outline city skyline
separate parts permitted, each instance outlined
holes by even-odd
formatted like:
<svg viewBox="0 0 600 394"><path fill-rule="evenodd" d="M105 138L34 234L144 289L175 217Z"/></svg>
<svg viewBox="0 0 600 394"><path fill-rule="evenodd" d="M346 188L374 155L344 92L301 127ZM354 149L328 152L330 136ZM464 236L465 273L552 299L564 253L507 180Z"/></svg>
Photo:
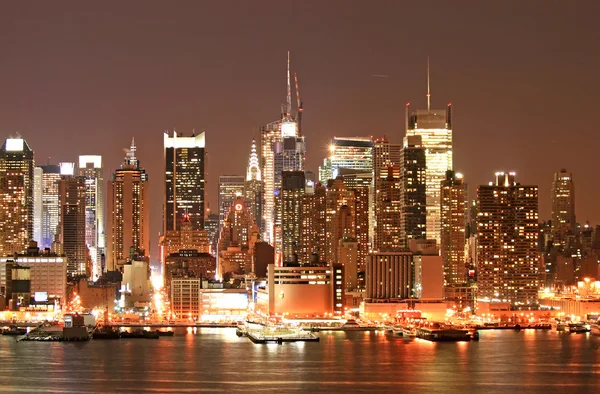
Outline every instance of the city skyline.
<svg viewBox="0 0 600 394"><path fill-rule="evenodd" d="M85 5L66 10L65 29L57 29L44 6L25 11L12 4L6 11L5 33L0 39L6 51L0 73L6 90L0 99L3 139L19 133L36 151L36 163L74 161L78 155L95 154L104 156L104 180L118 167L122 157L121 146L126 146L133 136L137 140L141 159L153 181L151 193L151 243L154 247L161 222L162 163L152 158L160 156L162 131L175 127L179 133L206 130L208 161L208 198L212 212L217 211L217 183L218 175L243 172L247 164L247 147L253 138L260 139L259 127L278 117L280 105L285 100L286 52L291 49L292 69L297 72L305 110L302 133L307 137L307 170L315 172L327 153L327 142L334 136L388 136L393 143L400 143L404 135L403 109L408 101L415 108L426 107L426 57L430 57L432 107L441 107L452 101L454 109L454 169L465 174L473 186L487 183L490 173L503 168L517 171L520 180L540 186L540 219L550 219L552 173L566 167L576 176L580 192L576 195L579 222L600 223L600 213L592 200L598 187L579 156L592 155L591 144L564 146L564 130L576 128L575 141L594 138L587 117L574 114L590 113L599 59L582 50L593 37L583 23L561 30L561 40L557 40L552 25L573 17L570 11L544 5L544 18L534 19L538 29L530 29L531 15L540 10L531 3L521 7L518 16L501 7L487 7L487 18L467 19L484 6L456 10L457 22L467 21L479 26L488 23L480 38L471 37L462 29L450 30L446 23L433 23L407 62L401 50L388 51L385 47L403 31L386 14L409 6L388 4L377 9L343 9L341 17L312 33L298 27L313 20L310 5L302 5L292 17L289 39L275 41L259 29L243 39L239 29L245 25L242 6L232 14L232 33L214 33L214 42L224 41L238 49L226 54L201 37L210 24L191 28L189 36L178 31L165 38L145 27L160 11L150 5L139 22L148 36L139 37L123 22L135 12L126 6L121 17L96 12L86 28L75 17L85 12ZM349 33L360 44L329 51L340 36L335 32L367 10L370 17L381 16L381 27ZM415 18L407 23L421 24L426 7L412 6ZM440 33L458 44L450 49L435 40ZM500 24L511 13L512 33L506 36ZM80 36L62 41L68 27L80 29ZM340 7L333 2L322 6L322 15L329 15ZM46 35L22 30L34 21ZM99 33L106 24L114 25L114 32L106 36ZM268 39L263 54L255 42L259 37ZM73 62L63 62L61 55L74 51ZM202 12L219 16L225 10L208 8ZM245 65L233 68L233 59L243 59ZM169 49L171 40L181 42L181 48ZM476 45L482 39L490 40L489 48ZM187 18L182 11L173 11L178 20ZM109 46L83 45L94 40ZM332 37L320 44L319 34ZM430 15L432 22L440 21L441 15ZM115 37L127 37L124 44L116 42ZM556 50L566 54L558 59L553 56ZM531 144L538 143L536 152L528 151ZM97 65L89 65L90 60L104 60ZM156 61L139 63L151 56ZM203 52L210 60L203 65ZM96 141L97 134L109 137ZM237 116L230 116L232 106Z"/></svg>

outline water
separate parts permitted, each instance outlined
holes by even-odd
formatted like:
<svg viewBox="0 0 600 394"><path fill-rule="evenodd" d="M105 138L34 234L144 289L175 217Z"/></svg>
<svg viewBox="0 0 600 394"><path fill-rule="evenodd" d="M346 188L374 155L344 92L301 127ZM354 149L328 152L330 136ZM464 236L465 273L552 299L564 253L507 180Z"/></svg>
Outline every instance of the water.
<svg viewBox="0 0 600 394"><path fill-rule="evenodd" d="M0 392L71 393L147 392L166 393L204 392L276 392L281 393L304 392L489 393L600 393L600 338L585 334L573 334L531 330L515 331L482 331L480 341L468 343L433 343L420 340L409 341L380 332L320 333L320 343L300 343L255 345L246 338L237 338L234 329L200 329L195 333L182 329L173 337L163 337L158 340L134 339L80 343L61 343L15 342L14 337L0 337Z"/></svg>

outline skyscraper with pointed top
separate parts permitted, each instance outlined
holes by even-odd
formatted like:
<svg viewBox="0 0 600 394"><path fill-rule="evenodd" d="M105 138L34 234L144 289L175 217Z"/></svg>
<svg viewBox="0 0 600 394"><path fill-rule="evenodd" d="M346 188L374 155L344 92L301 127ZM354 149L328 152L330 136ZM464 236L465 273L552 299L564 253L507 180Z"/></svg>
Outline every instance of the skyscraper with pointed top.
<svg viewBox="0 0 600 394"><path fill-rule="evenodd" d="M140 163L136 156L136 149L135 142L132 138L131 145L120 168L116 170L108 184L109 194L107 204L107 212L109 212L109 221L107 230L107 266L108 270L118 269L132 257L137 255L148 256L150 252L149 243L149 190L148 177L144 169L140 167Z"/></svg>
<svg viewBox="0 0 600 394"><path fill-rule="evenodd" d="M419 109L411 110L410 103L406 105L405 113L406 121L406 136L421 136L422 145L426 152L426 172L425 176L426 184L426 234L428 239L435 239L439 245L441 235L440 196L441 184L445 179L447 171L453 169L452 120L451 103L444 109L431 109L431 102L429 68L429 60L428 58L427 71L427 109Z"/></svg>
<svg viewBox="0 0 600 394"><path fill-rule="evenodd" d="M282 171L303 171L304 167L306 147L304 137L299 134L298 115L302 110L302 104L298 99L299 107L295 117L292 108L292 98L290 68L290 55L288 51L287 74L287 89L286 102L282 107L282 112L280 120L271 123L261 128L261 159L262 175L264 182L264 214L265 240L274 245L277 254L281 255L281 212L277 208L278 198L281 187ZM300 90L296 89L297 97Z"/></svg>
<svg viewBox="0 0 600 394"><path fill-rule="evenodd" d="M257 152L256 141L254 138L252 141L251 149L244 188L244 196L247 206L261 233L264 234L263 207L264 185Z"/></svg>

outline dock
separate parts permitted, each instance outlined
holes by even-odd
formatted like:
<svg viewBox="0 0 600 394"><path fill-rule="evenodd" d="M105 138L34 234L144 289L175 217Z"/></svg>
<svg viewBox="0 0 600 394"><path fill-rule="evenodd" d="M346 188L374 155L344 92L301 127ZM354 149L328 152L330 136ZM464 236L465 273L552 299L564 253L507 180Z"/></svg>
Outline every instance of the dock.
<svg viewBox="0 0 600 394"><path fill-rule="evenodd" d="M277 343L281 344L285 342L319 342L320 338L317 336L309 332L300 332L292 334L284 335L266 335L262 333L256 332L247 332L245 336L247 336L252 342L256 344Z"/></svg>

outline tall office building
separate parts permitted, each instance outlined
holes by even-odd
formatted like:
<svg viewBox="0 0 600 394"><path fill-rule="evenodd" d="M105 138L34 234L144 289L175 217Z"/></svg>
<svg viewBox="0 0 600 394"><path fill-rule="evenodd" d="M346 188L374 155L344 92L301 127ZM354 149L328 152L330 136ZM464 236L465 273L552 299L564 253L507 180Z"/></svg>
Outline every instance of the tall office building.
<svg viewBox="0 0 600 394"><path fill-rule="evenodd" d="M242 196L237 196L230 208L220 232L218 247L218 257L219 273L223 275L230 272L239 273L249 273L252 268L252 255L254 248L254 244L259 241L260 233L255 222L246 206Z"/></svg>
<svg viewBox="0 0 600 394"><path fill-rule="evenodd" d="M466 283L468 278L468 269L465 260L465 247L466 241L465 237L466 225L467 195L467 187L462 175L453 171L448 171L445 180L441 186L441 223L442 227L441 236L441 255L443 263L444 273L444 282L445 286L452 286Z"/></svg>
<svg viewBox="0 0 600 394"><path fill-rule="evenodd" d="M281 205L281 225L283 262L295 262L298 258L301 252L302 207L303 197L305 193L305 173L302 171L284 171L282 174L282 185L280 195Z"/></svg>
<svg viewBox="0 0 600 394"><path fill-rule="evenodd" d="M451 104L445 109L430 109L429 92L428 93L428 106L426 110L417 109L411 112L409 104L406 106L407 136L421 136L423 149L425 149L427 166L426 171L427 225L427 239L435 239L439 245L441 230L440 205L440 183L445 180L446 171L453 169L452 152L452 129Z"/></svg>
<svg viewBox="0 0 600 394"><path fill-rule="evenodd" d="M61 178L58 184L59 196L59 219L58 240L67 258L67 274L70 276L79 276L86 275L93 276L90 267L87 266L88 250L86 244L86 191L85 178L74 175L75 163L60 163L60 170Z"/></svg>
<svg viewBox="0 0 600 394"><path fill-rule="evenodd" d="M244 196L250 212L261 232L261 235L264 236L263 204L264 192L264 183L262 177L259 160L256 147L256 142L253 138L244 188Z"/></svg>
<svg viewBox="0 0 600 394"><path fill-rule="evenodd" d="M299 95L298 89L296 89L296 96L298 105L296 115L292 114L292 98L290 74L290 55L288 51L287 74L287 90L286 103L282 106L281 119L261 127L261 161L262 175L264 182L264 214L266 241L275 245L277 255L281 255L281 216L278 212L276 205L278 200L277 196L281 188L282 176L282 171L303 171L305 158L305 138L300 134L301 126L300 121L303 110Z"/></svg>
<svg viewBox="0 0 600 394"><path fill-rule="evenodd" d="M43 171L41 167L35 167L34 170L33 193L33 203L34 207L33 214L33 240L39 244L41 240L42 226L42 213Z"/></svg>
<svg viewBox="0 0 600 394"><path fill-rule="evenodd" d="M120 168L115 171L108 185L109 195L107 201L107 210L110 214L107 229L107 270L114 270L120 268L134 255L149 256L150 249L149 238L149 188L148 177L144 169L140 167L139 161L136 157L136 150L135 143L132 139L131 146Z"/></svg>
<svg viewBox="0 0 600 394"><path fill-rule="evenodd" d="M503 301L519 306L537 303L540 280L539 257L537 248L538 236L538 186L527 186L516 183L514 173L498 172L495 181L487 185L479 186L477 193L478 217L477 274L478 298Z"/></svg>
<svg viewBox="0 0 600 394"><path fill-rule="evenodd" d="M369 137L334 137L329 146L329 157L324 161L324 165L319 168L319 182L326 183L328 179L335 179L340 174L340 169L346 169L353 170L358 173L361 172L373 172L373 140Z"/></svg>
<svg viewBox="0 0 600 394"><path fill-rule="evenodd" d="M400 249L403 243L401 223L402 211L402 202L400 178L400 168L394 165L390 165L389 167L379 170L380 178L375 182L376 186L375 195L375 224L374 233L373 250L378 251L391 251Z"/></svg>
<svg viewBox="0 0 600 394"><path fill-rule="evenodd" d="M58 184L61 178L59 165L45 165L37 168L42 169L41 196L40 231L40 239L38 242L40 249L51 248L54 241L59 221L59 195Z"/></svg>
<svg viewBox="0 0 600 394"><path fill-rule="evenodd" d="M411 297L411 290L413 283L413 273L412 264L413 256L411 252L375 252L370 254L366 269L366 297L370 299L406 299Z"/></svg>
<svg viewBox="0 0 600 394"><path fill-rule="evenodd" d="M164 223L163 235L170 230L176 230L184 215L188 215L194 229L204 229L204 225L206 202L205 196L206 188L206 177L205 132L187 137L178 134L174 131L171 137L168 133L164 133L165 178Z"/></svg>
<svg viewBox="0 0 600 394"><path fill-rule="evenodd" d="M356 240L356 232L355 221L356 213L355 209L356 205L355 193L351 190L347 189L342 179L340 178L333 180L329 180L326 195L326 231L327 247L325 256L321 257L329 264L337 264L338 251L339 245L341 240L350 238Z"/></svg>
<svg viewBox="0 0 600 394"><path fill-rule="evenodd" d="M574 236L576 231L575 204L575 196L573 179L572 174L561 168L561 171L554 174L554 178L551 191L552 195L552 230L553 244L558 247L565 248L568 235Z"/></svg>
<svg viewBox="0 0 600 394"><path fill-rule="evenodd" d="M100 277L106 268L102 264L102 257L105 253L104 190L103 178L102 157L98 155L81 155L79 159L78 175L84 179L86 204L85 213L85 233L86 243L89 251L92 264L91 271L91 279L94 281Z"/></svg>
<svg viewBox="0 0 600 394"><path fill-rule="evenodd" d="M234 201L239 197L243 197L244 193L245 177L238 175L223 175L219 177L218 195L219 215L219 232L222 227L226 218L229 214L230 208L234 205Z"/></svg>
<svg viewBox="0 0 600 394"><path fill-rule="evenodd" d="M411 239L426 239L426 182L425 178L426 170L426 154L425 150L422 146L420 136L408 136L404 137L403 146L400 159L400 187L401 209L400 223L401 231L401 248L408 248Z"/></svg>
<svg viewBox="0 0 600 394"><path fill-rule="evenodd" d="M327 245L326 222L326 187L319 183L315 185L312 193L305 193L302 200L302 207L301 218L302 222L300 244L298 256L300 263L307 264L312 263L313 254L319 255L319 262L326 258Z"/></svg>
<svg viewBox="0 0 600 394"><path fill-rule="evenodd" d="M375 231L377 227L376 203L377 197L376 192L381 189L381 184L387 177L387 169L391 166L395 166L400 169L402 144L390 143L387 137L383 136L374 140L373 144L372 163L373 167L372 178L372 182L370 202L370 225L369 240L374 250L376 250L374 246L376 241L376 236ZM385 171L386 176L382 176L382 171Z"/></svg>
<svg viewBox="0 0 600 394"><path fill-rule="evenodd" d="M0 149L0 256L11 255L15 253L23 253L27 248L29 241L33 240L34 188L34 154L25 140L21 138L7 138Z"/></svg>

